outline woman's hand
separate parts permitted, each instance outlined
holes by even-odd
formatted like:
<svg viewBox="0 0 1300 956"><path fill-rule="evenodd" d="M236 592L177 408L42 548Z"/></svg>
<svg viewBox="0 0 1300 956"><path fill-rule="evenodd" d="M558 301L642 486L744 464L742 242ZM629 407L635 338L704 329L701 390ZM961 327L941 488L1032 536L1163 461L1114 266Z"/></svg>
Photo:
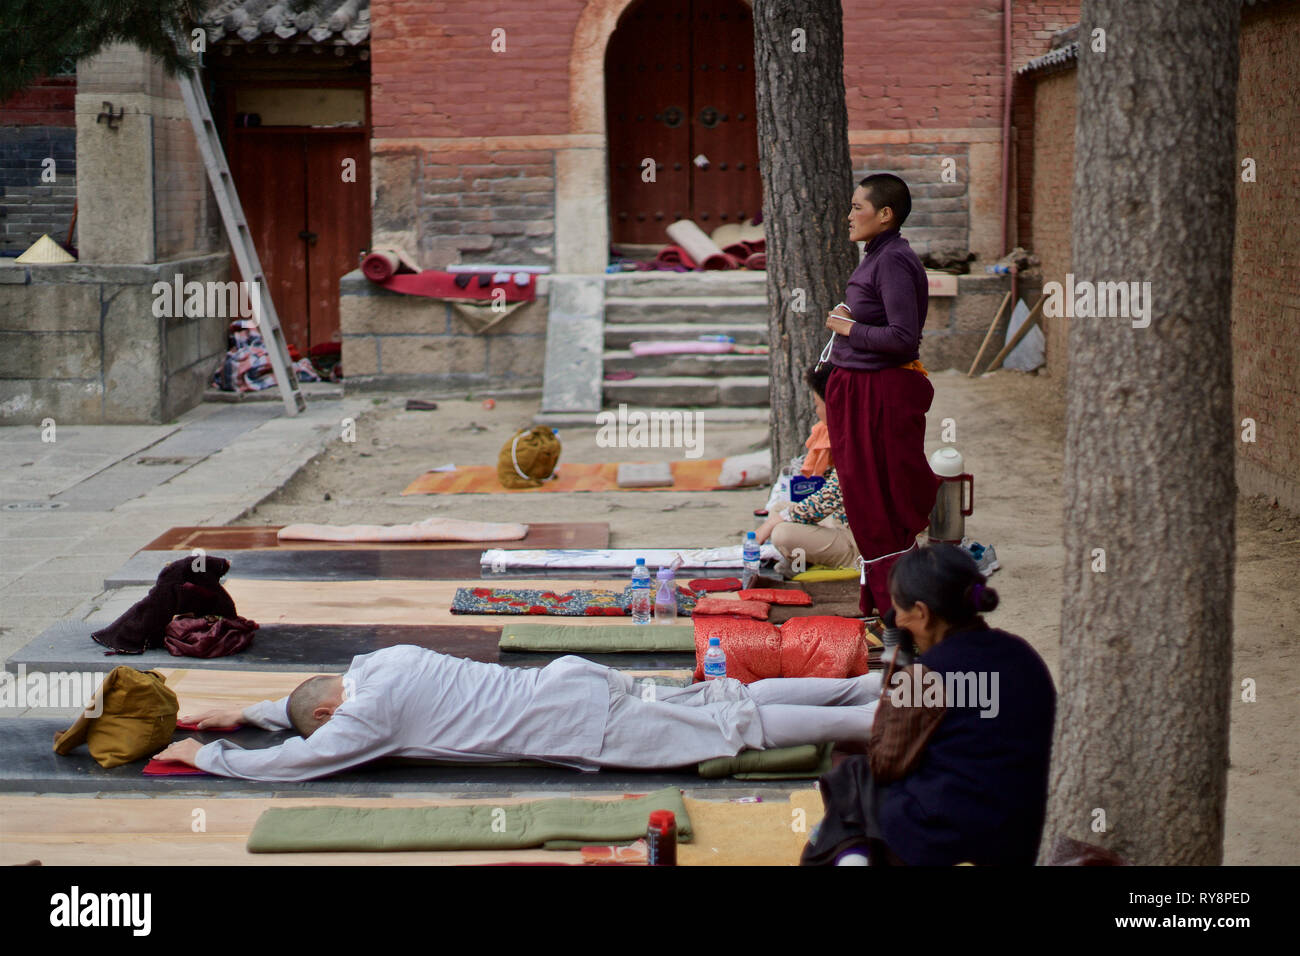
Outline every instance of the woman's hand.
<svg viewBox="0 0 1300 956"><path fill-rule="evenodd" d="M826 327L837 335L849 336L853 323L850 314L846 306L839 304L828 315Z"/></svg>
<svg viewBox="0 0 1300 956"><path fill-rule="evenodd" d="M779 514L771 514L756 531L756 541L760 545L767 541L775 527L783 521Z"/></svg>

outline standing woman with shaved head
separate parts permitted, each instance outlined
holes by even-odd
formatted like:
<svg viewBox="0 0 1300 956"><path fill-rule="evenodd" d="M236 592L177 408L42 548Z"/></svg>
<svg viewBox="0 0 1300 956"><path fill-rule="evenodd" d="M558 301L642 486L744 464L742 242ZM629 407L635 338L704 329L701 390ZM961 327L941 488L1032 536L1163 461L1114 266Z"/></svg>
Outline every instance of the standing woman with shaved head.
<svg viewBox="0 0 1300 956"><path fill-rule="evenodd" d="M880 173L863 179L853 193L849 218L850 240L866 242L863 258L849 280L844 304L830 313L826 325L835 334L828 361L835 367L826 386L827 419L832 455L838 471L848 523L865 564L860 602L863 615L891 607L887 584L890 568L900 555L915 546L917 535L927 527L939 484L924 451L925 421L934 393L918 354L928 306L928 280L921 260L898 231L912 209L908 187L899 177Z"/></svg>

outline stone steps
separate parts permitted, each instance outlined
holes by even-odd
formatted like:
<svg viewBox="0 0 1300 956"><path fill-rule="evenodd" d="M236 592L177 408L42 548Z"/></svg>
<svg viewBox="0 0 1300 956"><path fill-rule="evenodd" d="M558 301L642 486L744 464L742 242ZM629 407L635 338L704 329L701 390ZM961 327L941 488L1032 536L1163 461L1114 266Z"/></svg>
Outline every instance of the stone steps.
<svg viewBox="0 0 1300 956"><path fill-rule="evenodd" d="M766 325L768 320L768 304L765 296L659 296L606 296L605 303L605 321L607 325L628 324L642 324L656 321L677 324L689 323L703 326L701 333L711 331L708 327L718 324L752 323Z"/></svg>
<svg viewBox="0 0 1300 956"><path fill-rule="evenodd" d="M604 381L604 399L607 406L623 403L654 408L686 406L721 406L735 408L757 409L767 405L769 400L768 377L764 375L715 377L697 376L647 376L625 381Z"/></svg>
<svg viewBox="0 0 1300 956"><path fill-rule="evenodd" d="M604 371L625 370L634 372L640 377L648 376L693 377L763 376L767 374L769 363L769 355L721 354L677 354L646 356L636 356L629 350L607 350L603 356Z"/></svg>
<svg viewBox="0 0 1300 956"><path fill-rule="evenodd" d="M634 340L650 340L693 341L703 334L731 335L737 344L752 345L767 344L767 323L717 323L709 326L707 333L700 325L687 323L629 323L605 325L605 351L626 350Z"/></svg>

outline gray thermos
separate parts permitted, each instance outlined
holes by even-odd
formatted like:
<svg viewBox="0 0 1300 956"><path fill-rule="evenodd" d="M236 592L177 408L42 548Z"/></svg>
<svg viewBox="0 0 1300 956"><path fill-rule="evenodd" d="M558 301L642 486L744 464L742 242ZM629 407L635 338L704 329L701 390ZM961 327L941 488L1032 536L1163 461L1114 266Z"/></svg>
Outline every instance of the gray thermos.
<svg viewBox="0 0 1300 956"><path fill-rule="evenodd" d="M963 459L959 452L950 445L939 449L930 458L930 468L942 480L930 516L928 537L931 542L943 542L960 545L965 536L964 518L972 514L974 500L973 475L963 472ZM969 487L969 497L967 503L963 503L965 487Z"/></svg>

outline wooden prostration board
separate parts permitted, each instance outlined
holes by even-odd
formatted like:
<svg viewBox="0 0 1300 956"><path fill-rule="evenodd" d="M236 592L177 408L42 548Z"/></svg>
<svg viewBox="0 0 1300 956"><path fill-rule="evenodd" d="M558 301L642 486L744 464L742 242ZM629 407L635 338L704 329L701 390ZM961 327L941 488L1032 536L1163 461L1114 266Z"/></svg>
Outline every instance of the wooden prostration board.
<svg viewBox="0 0 1300 956"><path fill-rule="evenodd" d="M211 527L183 526L173 527L140 550L188 550L202 547L205 551L283 549L287 550L348 549L472 549L483 550L488 548L541 550L554 549L601 549L609 547L609 525L603 522L585 523L532 523L526 537L513 541L470 542L457 541L439 542L347 542L279 541L276 535L282 526L223 526Z"/></svg>

